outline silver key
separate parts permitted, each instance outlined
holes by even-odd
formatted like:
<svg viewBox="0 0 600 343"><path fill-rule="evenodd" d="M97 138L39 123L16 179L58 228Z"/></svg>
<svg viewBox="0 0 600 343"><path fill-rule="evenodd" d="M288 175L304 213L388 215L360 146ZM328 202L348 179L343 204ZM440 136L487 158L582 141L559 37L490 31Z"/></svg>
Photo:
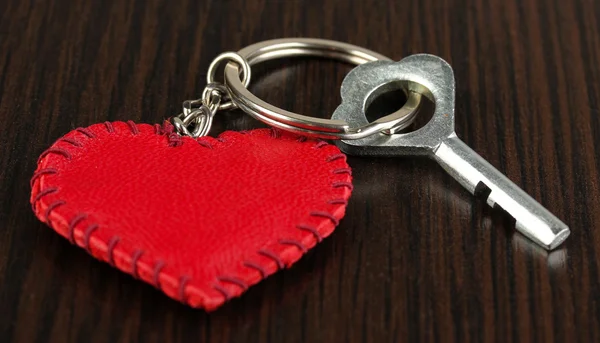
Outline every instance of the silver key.
<svg viewBox="0 0 600 343"><path fill-rule="evenodd" d="M491 191L487 199L488 205L500 207L515 218L517 230L546 249L552 250L562 243L570 234L569 227L542 206L501 173L458 138L454 130L455 83L452 69L448 63L436 56L423 54L409 56L399 62L377 61L361 65L352 70L345 78L341 88L342 102L333 114L332 119L344 120L350 124L362 125L368 122L365 112L370 103L379 95L395 87L423 94L434 102L435 108L432 119L423 127L413 132L401 133L390 132L377 134L358 140L345 140L337 143L343 151L352 155L386 156L425 155L434 158L448 173L473 194L483 184Z"/></svg>

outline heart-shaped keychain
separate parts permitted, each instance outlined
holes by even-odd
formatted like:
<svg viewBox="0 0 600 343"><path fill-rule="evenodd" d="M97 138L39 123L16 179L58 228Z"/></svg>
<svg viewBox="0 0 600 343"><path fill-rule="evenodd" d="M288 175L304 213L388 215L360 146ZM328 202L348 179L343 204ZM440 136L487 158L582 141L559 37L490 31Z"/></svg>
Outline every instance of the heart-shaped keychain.
<svg viewBox="0 0 600 343"><path fill-rule="evenodd" d="M59 233L97 258L160 289L168 295L192 306L211 310L278 270L291 265L304 253L331 233L343 215L352 188L350 172L344 156L335 146L271 129L262 129L245 132L225 132L218 139L182 137L172 132L173 127L167 122L163 127L121 122L107 123L73 131L60 139L40 157L37 171L32 180L32 202L36 215Z"/></svg>
<svg viewBox="0 0 600 343"><path fill-rule="evenodd" d="M228 131L216 138L206 137L216 111L238 107L248 112L248 105L227 86L214 82L214 71L219 62L227 60L241 86L245 89L250 81L250 65L270 58L296 54L303 43L301 39L292 44L279 40L256 44L236 53L225 53L216 58L209 68L208 83L201 100L184 102L183 114L161 125L136 124L132 122L109 122L75 130L62 137L41 155L32 182L31 204L37 217L73 243L85 249L93 256L160 289L169 296L194 307L212 310L278 270L292 265L308 250L333 232L343 215L352 189L350 169L338 148L325 142L273 128L241 132ZM318 47L300 54L331 56L358 63L386 58L373 52L347 44L323 40L312 40L319 42ZM285 129L294 128L301 133L311 129L311 118L294 114L296 121L276 125ZM343 138L348 126L342 123L312 136ZM389 120L352 132L355 136L380 130L381 123L396 125L403 119L397 115ZM270 124L268 109L256 117Z"/></svg>
<svg viewBox="0 0 600 343"><path fill-rule="evenodd" d="M389 59L372 51L348 44L328 40L295 38L261 42L240 50L219 55L209 67L206 87L200 100L184 102L182 114L161 125L138 124L127 122L97 124L69 132L41 155L32 182L31 204L37 216L59 233L97 258L158 288L171 297L192 306L212 310L278 270L292 265L307 251L333 232L343 215L352 189L351 172L339 148L314 138L339 139L344 150L360 155L424 155L433 157L455 178L473 194L483 185L489 187L488 204L502 207L515 218L517 230L548 250L554 249L569 236L569 228L462 142L454 132L454 78L450 66L440 58L432 55L413 55L399 62L376 62L356 67L342 83L342 102L331 119L319 119L288 112L264 102L248 91L251 65L274 58L310 55L333 58L357 64ZM207 137L216 111L237 108L274 127L246 132L225 132L217 138ZM400 87L405 91L407 99L402 109L371 122L365 117L366 108L375 96ZM420 106L422 94L434 102L434 116L423 128L407 133L400 132L413 122ZM225 85L214 81L215 67L222 61L230 61L225 67Z"/></svg>

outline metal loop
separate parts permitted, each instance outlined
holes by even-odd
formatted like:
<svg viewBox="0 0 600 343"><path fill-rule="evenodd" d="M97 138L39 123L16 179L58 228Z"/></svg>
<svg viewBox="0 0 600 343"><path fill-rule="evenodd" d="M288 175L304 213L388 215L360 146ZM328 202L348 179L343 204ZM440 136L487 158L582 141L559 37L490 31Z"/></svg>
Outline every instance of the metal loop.
<svg viewBox="0 0 600 343"><path fill-rule="evenodd" d="M201 99L183 101L183 111L179 116L172 118L172 122L175 128L180 135L190 136L194 138L207 135L212 124L212 120L216 112L220 110L226 110L237 107L230 99L229 92L225 85L214 81L215 71L221 61L226 61L238 63L242 68L242 81L245 86L249 85L251 75L250 67L246 60L236 53L232 52L227 52L217 56L210 64L207 75L207 84L203 91ZM193 127L192 131L189 130Z"/></svg>
<svg viewBox="0 0 600 343"><path fill-rule="evenodd" d="M180 135L187 136L192 136L192 133L188 130L186 125L184 125L183 120L178 116L171 118L171 122L175 129Z"/></svg>
<svg viewBox="0 0 600 343"><path fill-rule="evenodd" d="M210 129L215 112L210 110L207 106L203 105L201 107L193 111L187 116L183 116L183 113L179 116L171 118L172 123L179 134L196 138L207 135ZM191 132L190 130L193 124L193 129Z"/></svg>
<svg viewBox="0 0 600 343"><path fill-rule="evenodd" d="M216 57L209 66L207 73L207 88L211 85L222 85L221 83L216 82L214 78L216 73L217 68L222 61L227 61L229 65L237 65L238 69L241 65L241 74L238 74L238 77L241 77L241 83L247 88L250 83L251 77L251 69L248 61L236 52L224 52ZM237 107L235 103L229 100L220 103L218 110L222 111L232 109ZM227 89L223 86L223 90L222 94L229 96ZM207 91L206 87L203 93Z"/></svg>
<svg viewBox="0 0 600 343"><path fill-rule="evenodd" d="M381 132L394 132L406 127L413 122L421 102L421 94L413 92L407 92L408 101L400 110L363 126L351 128L346 121L315 118L286 111L270 104L258 98L248 90L246 80L243 76L249 74L249 67L246 73L245 64L235 61L242 65L242 79L240 81L240 70L238 64L228 63L225 68L225 83L232 101L241 109L255 118L268 124L285 130L321 138L332 139L359 139ZM237 55L250 66L269 60L280 58L299 56L317 56L335 59L355 64L361 64L378 60L391 60L386 57L377 53L354 45L328 40L308 38L290 38L265 41L251 45L239 51Z"/></svg>
<svg viewBox="0 0 600 343"><path fill-rule="evenodd" d="M222 98L220 93L216 88L213 91L209 92L206 99L198 100L189 100L184 102L183 107L183 112L178 116L172 118L172 123L179 134L196 138L207 135L211 127L214 115L217 112ZM200 103L199 107L193 107ZM189 130L193 127L192 131Z"/></svg>

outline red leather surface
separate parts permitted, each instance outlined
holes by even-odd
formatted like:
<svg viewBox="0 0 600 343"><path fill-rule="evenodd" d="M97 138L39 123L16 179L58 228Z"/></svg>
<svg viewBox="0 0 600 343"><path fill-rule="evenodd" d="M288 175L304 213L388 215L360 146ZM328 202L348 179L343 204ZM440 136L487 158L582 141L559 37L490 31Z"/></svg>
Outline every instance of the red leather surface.
<svg viewBox="0 0 600 343"><path fill-rule="evenodd" d="M37 170L32 179L31 202L36 216L73 243L85 249L95 257L160 289L169 296L195 307L212 310L279 269L290 266L318 242L332 232L343 215L352 189L350 172L345 157L335 146L271 129L260 129L245 133L226 132L216 139L207 137L196 140L174 134L169 123L164 126L116 122L95 125L68 133L40 156Z"/></svg>

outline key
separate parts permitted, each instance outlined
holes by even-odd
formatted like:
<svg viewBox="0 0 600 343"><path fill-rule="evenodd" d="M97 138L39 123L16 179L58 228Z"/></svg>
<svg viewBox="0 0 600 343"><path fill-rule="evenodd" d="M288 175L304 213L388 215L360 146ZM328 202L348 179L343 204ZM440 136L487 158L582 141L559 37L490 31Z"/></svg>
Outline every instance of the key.
<svg viewBox="0 0 600 343"><path fill-rule="evenodd" d="M398 62L376 61L361 65L352 70L343 81L341 89L342 102L333 114L332 119L344 120L350 124L363 125L367 123L366 109L377 96L393 88L420 93L433 101L435 108L432 118L426 125L416 131L398 134L396 129L386 133L378 133L359 140L344 140L337 143L341 150L351 155L390 156L401 156L424 155L435 159L452 177L473 194L484 185L491 191L487 198L487 205L500 207L514 218L516 229L531 240L548 250L552 250L561 244L570 234L569 227L551 213L474 151L455 134L454 127L455 83L452 69L447 62L436 56L424 54L410 56Z"/></svg>

